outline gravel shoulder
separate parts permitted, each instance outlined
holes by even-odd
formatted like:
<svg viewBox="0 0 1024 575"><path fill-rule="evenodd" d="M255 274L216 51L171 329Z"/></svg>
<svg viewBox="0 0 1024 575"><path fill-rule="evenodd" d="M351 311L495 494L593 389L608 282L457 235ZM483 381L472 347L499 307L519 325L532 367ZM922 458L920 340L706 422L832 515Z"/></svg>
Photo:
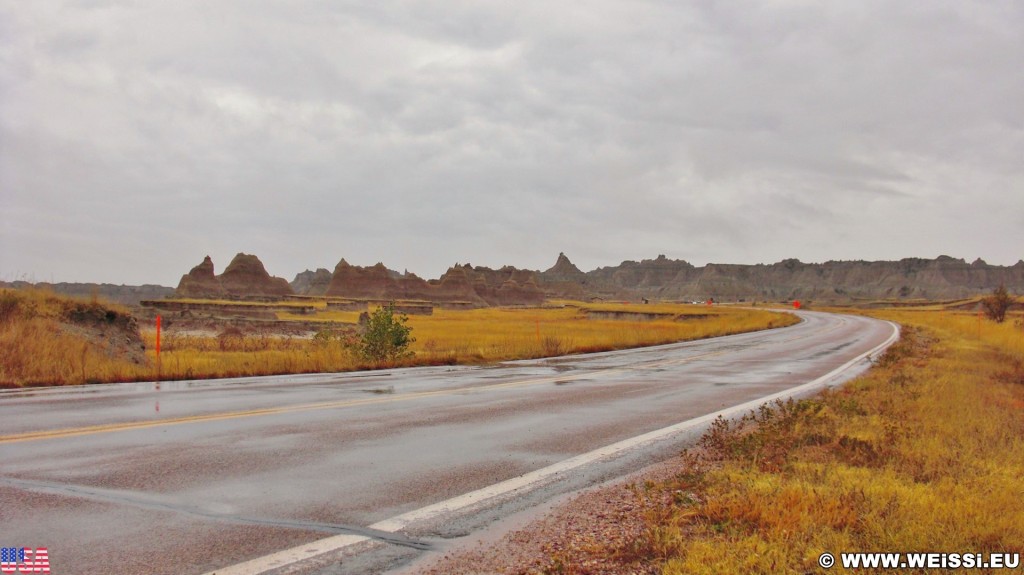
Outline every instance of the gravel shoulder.
<svg viewBox="0 0 1024 575"><path fill-rule="evenodd" d="M604 484L568 494L546 504L501 521L479 534L455 541L445 549L421 559L388 575L446 575L452 573L468 575L540 575L550 573L571 573L593 575L648 575L658 572L629 551L645 528L644 515L649 506L659 504L637 493L647 481L657 483L675 476L683 464L682 458L674 458L644 468L626 476Z"/></svg>

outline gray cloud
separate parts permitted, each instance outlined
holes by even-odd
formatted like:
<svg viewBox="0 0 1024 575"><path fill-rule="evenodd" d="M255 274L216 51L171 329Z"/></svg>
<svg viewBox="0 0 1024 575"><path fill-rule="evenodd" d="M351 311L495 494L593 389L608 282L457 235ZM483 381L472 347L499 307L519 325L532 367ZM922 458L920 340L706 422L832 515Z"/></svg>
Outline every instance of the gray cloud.
<svg viewBox="0 0 1024 575"><path fill-rule="evenodd" d="M208 252L222 268L237 250L259 254L273 274L289 277L307 267L331 267L342 257L363 265L377 262L435 277L453 262L545 268L564 250L584 269L662 254L695 262L763 263L794 256L809 261L950 255L1012 265L1024 240L1024 76L1018 70L1024 47L1024 8L1019 2L777 2L734 5L671 2L521 3L439 2L23 2L0 0L0 275L50 280L172 283Z"/></svg>

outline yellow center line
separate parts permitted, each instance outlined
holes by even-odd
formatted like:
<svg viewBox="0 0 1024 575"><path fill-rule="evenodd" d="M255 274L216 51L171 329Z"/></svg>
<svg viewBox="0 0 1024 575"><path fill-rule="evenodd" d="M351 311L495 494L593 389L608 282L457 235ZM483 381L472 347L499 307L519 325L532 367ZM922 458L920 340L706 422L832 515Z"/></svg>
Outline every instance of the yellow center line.
<svg viewBox="0 0 1024 575"><path fill-rule="evenodd" d="M724 350L678 359L669 359L647 363L632 367L614 368L571 374L566 374L479 386L417 392L387 397L334 401L206 414L154 420L116 423L70 428L33 431L0 436L0 444L70 437L193 423L217 421L249 417L361 406L413 400L431 397L521 387L596 377L608 377L639 369L648 369L661 366L683 364L728 352Z"/></svg>
<svg viewBox="0 0 1024 575"><path fill-rule="evenodd" d="M588 377L617 375L626 369L612 369L580 373L569 376L554 376L472 387L416 392L388 397L335 401L216 413L155 420L127 422L70 428L34 431L0 436L0 444L95 434L191 423L225 420L248 417L360 406L412 400L430 397L527 386Z"/></svg>

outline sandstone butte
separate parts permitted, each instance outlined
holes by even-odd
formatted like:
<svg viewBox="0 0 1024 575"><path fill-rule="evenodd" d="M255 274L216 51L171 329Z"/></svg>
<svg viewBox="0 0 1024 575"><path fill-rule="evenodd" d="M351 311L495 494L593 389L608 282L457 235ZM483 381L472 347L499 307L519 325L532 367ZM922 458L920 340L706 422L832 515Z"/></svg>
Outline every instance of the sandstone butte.
<svg viewBox="0 0 1024 575"><path fill-rule="evenodd" d="M331 273L324 269L299 273L292 283L270 275L256 256L238 254L221 275L215 275L213 263L209 257L183 277L175 293L179 297L273 298L294 294L377 300L420 300L438 303L456 303L469 306L535 305L547 298L586 299L597 298L638 300L642 298L691 301L712 298L718 301L787 301L795 299L841 303L869 300L951 300L989 293L1001 284L1014 293L1024 293L1024 260L1012 266L993 266L979 259L971 263L945 256L934 259L909 258L896 261L831 261L819 264L790 259L769 265L710 264L698 267L682 260L670 260L663 255L651 260L629 261L583 273L562 253L546 271L523 270L508 266L497 269L456 264L435 280L425 280L411 273L391 271L382 263L365 267L352 265L342 258Z"/></svg>
<svg viewBox="0 0 1024 575"><path fill-rule="evenodd" d="M254 297L277 298L294 294L294 290L286 279L270 276L263 264L255 255L238 253L220 275L214 275L214 264L209 256L182 277L175 293L177 297L200 298L235 298Z"/></svg>
<svg viewBox="0 0 1024 575"><path fill-rule="evenodd" d="M497 270L458 264L448 270L437 280L425 280L411 273L399 274L388 269L381 263L368 267L352 266L343 259L336 266L325 295L361 299L394 300L420 300L434 302L462 303L477 306L539 304L546 298L537 283L534 272L507 267Z"/></svg>

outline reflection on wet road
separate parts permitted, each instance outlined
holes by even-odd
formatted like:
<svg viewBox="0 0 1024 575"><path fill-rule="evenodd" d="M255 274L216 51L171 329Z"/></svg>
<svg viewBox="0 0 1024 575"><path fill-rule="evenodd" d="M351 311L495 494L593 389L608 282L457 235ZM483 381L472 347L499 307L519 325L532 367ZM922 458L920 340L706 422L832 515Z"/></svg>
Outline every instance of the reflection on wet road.
<svg viewBox="0 0 1024 575"><path fill-rule="evenodd" d="M389 542L385 547L412 553L435 540L475 528L468 518L402 535L368 527L442 501L542 469L591 450L811 381L877 346L892 335L892 325L867 318L800 312L804 323L784 329L644 349L510 363L486 367L441 367L344 374L322 374L212 381L146 383L0 392L0 497L2 545L48 547L54 573L84 572L75 565L103 564L105 573L203 573L341 532ZM542 497L621 473L640 460L592 467L546 489ZM125 560L112 564L105 558L114 547Z"/></svg>

